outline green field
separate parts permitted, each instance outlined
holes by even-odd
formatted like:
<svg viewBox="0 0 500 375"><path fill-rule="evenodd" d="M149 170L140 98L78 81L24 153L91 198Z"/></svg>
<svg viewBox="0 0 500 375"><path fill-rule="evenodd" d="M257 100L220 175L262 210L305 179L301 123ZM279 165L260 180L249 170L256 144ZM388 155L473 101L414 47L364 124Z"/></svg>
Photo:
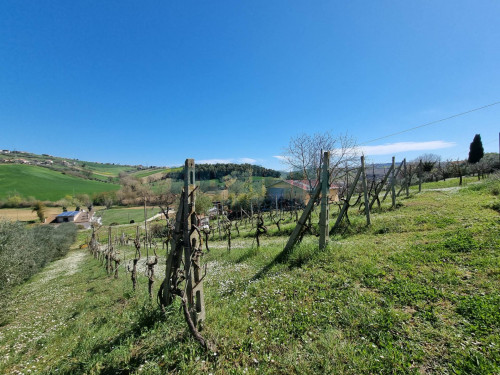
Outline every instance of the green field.
<svg viewBox="0 0 500 375"><path fill-rule="evenodd" d="M86 180L63 174L43 167L15 164L13 165L0 165L0 199L4 199L17 194L24 198L33 197L37 199L55 201L62 198L66 195L70 195L82 193L90 194L98 192L117 190L119 189L119 185L90 180Z"/></svg>
<svg viewBox="0 0 500 375"><path fill-rule="evenodd" d="M149 176L158 173L165 173L178 172L182 171L182 167L177 167L175 168L165 168L149 169L138 171L131 174L135 177L140 178L141 178Z"/></svg>
<svg viewBox="0 0 500 375"><path fill-rule="evenodd" d="M428 189L438 189L454 187L458 187L459 185L459 178L449 178L445 181L431 182L425 183L425 188ZM475 177L464 176L462 180L462 185L465 186L471 183L475 183L479 180Z"/></svg>
<svg viewBox="0 0 500 375"><path fill-rule="evenodd" d="M165 169L149 169L147 170L143 170L132 173L131 175L138 178L148 177L149 176L158 173L165 173L169 170Z"/></svg>
<svg viewBox="0 0 500 375"><path fill-rule="evenodd" d="M102 217L102 221L103 225L109 225L113 223L122 224L129 224L132 219L137 223L144 221L144 207L132 207L130 208L114 208L98 211L97 214ZM158 207L147 207L147 217L148 219L158 213L159 211Z"/></svg>
<svg viewBox="0 0 500 375"><path fill-rule="evenodd" d="M251 235L256 230L248 223L240 223L241 237L233 230L232 251L227 251L226 240L209 239L210 252L203 255L203 262L208 264L204 281L206 317L201 334L216 346L216 351L206 351L192 338L180 310L179 299L162 314L155 300L147 297L147 278L144 274L145 251L142 247L138 288L134 293L127 267L135 253L134 245L117 246L121 260L118 280L106 275L102 263L77 246L88 239L89 232L81 231L74 249L66 258L51 264L41 273L19 287L4 302L0 322L0 373L86 374L354 374L500 374L500 179L492 179L458 189L436 190L427 189L447 187L446 183L429 185L419 194L413 189L409 197L398 197L396 209L387 201L372 213L372 225L368 227L357 207L350 209L351 225L331 238L327 249L319 252L317 237L310 235L287 256L278 257L295 222L286 213L281 233L267 220L269 234L261 238L261 246L258 250ZM154 291L158 291L165 269L165 252L159 244L160 259L155 271ZM112 236L134 233L135 226L112 228ZM98 234L101 243L106 242L107 228L102 228Z"/></svg>
<svg viewBox="0 0 500 375"><path fill-rule="evenodd" d="M92 162L82 162L85 163L85 168L91 170L97 174L104 175L102 176L117 177L120 172L130 172L134 170L134 167L125 165L111 164L104 164Z"/></svg>

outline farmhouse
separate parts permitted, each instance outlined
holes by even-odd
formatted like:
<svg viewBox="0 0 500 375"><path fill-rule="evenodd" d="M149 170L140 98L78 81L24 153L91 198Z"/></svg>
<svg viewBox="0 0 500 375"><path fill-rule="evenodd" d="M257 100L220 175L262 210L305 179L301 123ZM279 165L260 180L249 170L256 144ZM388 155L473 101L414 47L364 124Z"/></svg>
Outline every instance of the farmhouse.
<svg viewBox="0 0 500 375"><path fill-rule="evenodd" d="M82 213L82 211L66 211L68 212L63 212L60 214L56 216L56 221L57 223L68 222L74 222L79 218Z"/></svg>
<svg viewBox="0 0 500 375"><path fill-rule="evenodd" d="M310 186L308 180L283 180L271 185L267 190L267 194L270 199L274 200L277 199L296 200L307 204L310 198ZM332 184L329 190L329 197L331 201L339 201L338 195L339 187ZM318 181L316 180L311 180L314 189Z"/></svg>

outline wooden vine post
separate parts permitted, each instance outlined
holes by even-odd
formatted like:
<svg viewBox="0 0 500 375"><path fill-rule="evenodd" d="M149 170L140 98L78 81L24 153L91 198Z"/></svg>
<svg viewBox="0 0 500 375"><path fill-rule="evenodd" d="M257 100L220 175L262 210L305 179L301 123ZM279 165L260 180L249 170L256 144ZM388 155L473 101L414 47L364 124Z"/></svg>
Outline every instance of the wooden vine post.
<svg viewBox="0 0 500 375"><path fill-rule="evenodd" d="M108 246L106 256L106 270L109 276L112 272L112 253L113 249L112 244L112 238L111 227L108 227Z"/></svg>
<svg viewBox="0 0 500 375"><path fill-rule="evenodd" d="M205 312L202 270L200 264L202 253L202 242L200 229L195 210L196 193L195 178L195 166L194 159L187 159L184 168L184 189L181 195L181 201L177 212L174 233L171 243L171 250L167 258L166 276L159 293L160 302L163 307L170 305L176 295L181 297L185 317L192 334L203 346L207 346L196 328L205 318ZM180 284L185 280L185 286L181 289ZM184 263L184 270L181 269L182 259Z"/></svg>
<svg viewBox="0 0 500 375"><path fill-rule="evenodd" d="M364 206L367 223L368 227L371 224L370 219L370 208L368 194L367 184L365 167L365 163L364 156L361 156L361 164L362 182L364 194Z"/></svg>
<svg viewBox="0 0 500 375"><path fill-rule="evenodd" d="M184 240L184 255L185 275L187 283L186 291L188 304L192 319L196 325L200 322L205 319L205 312L203 286L200 263L202 245L199 231L194 228L198 225L195 209L196 194L195 177L195 166L194 159L187 159L185 163L184 190L184 214L183 218L184 222L183 234Z"/></svg>
<svg viewBox="0 0 500 375"><path fill-rule="evenodd" d="M320 250L324 249L327 245L329 240L329 207L328 203L329 189L329 164L330 154L328 151L323 153L323 163L321 177L321 206L319 228L320 228L319 247Z"/></svg>
<svg viewBox="0 0 500 375"><path fill-rule="evenodd" d="M395 167L395 158L393 155L392 160L392 171L391 186L392 204L393 209L396 205L396 201L395 184L396 180Z"/></svg>
<svg viewBox="0 0 500 375"><path fill-rule="evenodd" d="M391 197L395 197L393 199L393 207L395 206L396 198L397 194L395 194L395 189L396 179L400 172L403 165L401 162L397 169L395 169L395 159L393 156L393 164L391 167L391 181L389 186L382 200L382 202L384 202L388 194L391 193Z"/></svg>
<svg viewBox="0 0 500 375"><path fill-rule="evenodd" d="M289 238L287 243L283 251L285 253L291 251L294 245L298 242L307 220L311 214L314 203L318 198L321 191L321 184L318 184L312 193L309 201L307 205L299 219L292 233Z"/></svg>
<svg viewBox="0 0 500 375"><path fill-rule="evenodd" d="M411 181L407 170L407 166L406 159L405 160L404 168L405 180L405 184L406 196L409 197L409 187L411 183ZM410 173L411 171L411 164L410 166Z"/></svg>
<svg viewBox="0 0 500 375"><path fill-rule="evenodd" d="M418 169L419 187L419 193L421 192L422 188L422 175L423 169L422 160L419 161Z"/></svg>

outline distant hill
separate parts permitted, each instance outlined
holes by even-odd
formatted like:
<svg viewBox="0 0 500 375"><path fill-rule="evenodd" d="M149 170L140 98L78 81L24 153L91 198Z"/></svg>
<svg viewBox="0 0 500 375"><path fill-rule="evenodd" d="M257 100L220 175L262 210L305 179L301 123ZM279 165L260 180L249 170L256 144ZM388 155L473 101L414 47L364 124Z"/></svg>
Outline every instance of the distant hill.
<svg viewBox="0 0 500 375"><path fill-rule="evenodd" d="M147 167L140 165L124 165L112 163L104 163L84 161L76 159L66 158L44 154L41 155L27 152L19 151L0 150L0 165L5 164L20 164L37 166L61 172L81 178L85 179L112 182L118 182L118 177L120 173L124 173L128 174L140 171L148 171L160 168L156 167Z"/></svg>
<svg viewBox="0 0 500 375"><path fill-rule="evenodd" d="M91 194L99 192L118 190L120 186L116 184L97 181L87 180L38 166L19 164L0 164L0 199L5 199L16 194L24 198L33 197L37 199L55 201L62 198L66 195L83 194L81 193Z"/></svg>
<svg viewBox="0 0 500 375"><path fill-rule="evenodd" d="M0 166L26 166L35 167L61 173L67 177L71 176L78 179L74 181L84 180L119 184L119 177L124 174L142 179L142 183L150 183L167 178L175 180L183 179L183 166L176 167L131 165L124 165L112 163L106 163L92 162L60 157L47 154L37 154L21 151L0 150ZM228 175L237 178L245 178L251 175L255 177L267 177L280 178L281 172L255 165L226 163L228 164L196 164L196 177L197 181L219 180ZM24 188L28 193L34 190L17 184L16 187L5 190L1 187L0 200L14 190L20 193ZM108 185L92 185L95 189L89 186L82 190L103 191L110 190ZM38 169L21 169L25 171L37 171ZM98 190L98 186L107 186L108 188ZM10 176L14 178L13 183L17 181L15 177ZM24 197L35 195L31 193ZM51 176L61 176L56 174Z"/></svg>

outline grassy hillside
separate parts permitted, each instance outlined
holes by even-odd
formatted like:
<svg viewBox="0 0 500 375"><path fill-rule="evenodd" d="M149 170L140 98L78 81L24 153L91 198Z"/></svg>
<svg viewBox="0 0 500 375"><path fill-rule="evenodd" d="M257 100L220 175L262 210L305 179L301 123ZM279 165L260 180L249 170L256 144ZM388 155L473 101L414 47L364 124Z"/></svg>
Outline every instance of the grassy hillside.
<svg viewBox="0 0 500 375"><path fill-rule="evenodd" d="M126 165L112 164L106 163L106 164L91 162L80 162L85 164L85 168L90 170L99 175L106 176L117 177L120 172L130 172L134 170L134 167Z"/></svg>
<svg viewBox="0 0 500 375"><path fill-rule="evenodd" d="M61 173L37 166L15 164L13 165L0 165L0 199L4 199L12 195L17 194L26 198L31 196L41 200L50 200L54 201L62 198L66 195L71 195L81 193L91 194L97 192L119 190L119 185L81 179L76 177L65 175Z"/></svg>
<svg viewBox="0 0 500 375"><path fill-rule="evenodd" d="M118 175L122 172L127 173L131 173L137 170L137 166L125 165L110 163L102 163L92 162L43 154L43 155L27 153L12 152L8 154L0 154L0 160L12 161L18 159L22 159L27 160L30 165L39 166L56 171L77 174L81 175L76 177L80 177L86 179L90 178L104 181L117 180Z"/></svg>
<svg viewBox="0 0 500 375"><path fill-rule="evenodd" d="M147 177L152 175L160 173L163 174L168 172L172 170L170 169L146 169L148 170L143 170L132 173L133 176L139 178Z"/></svg>
<svg viewBox="0 0 500 375"><path fill-rule="evenodd" d="M4 302L0 322L0 372L67 374L82 373L105 374L128 373L162 374L166 373L187 374L202 373L225 374L500 374L500 182L496 180L445 190L427 190L398 200L398 207L392 210L386 205L372 215L372 226L367 228L363 217L354 209L350 215L352 226L333 238L325 251L318 251L316 237L308 236L286 259L276 260L287 238L268 223L272 235L262 239L263 247L255 249L253 238L233 236L233 249L228 253L225 241L210 240L210 252L202 259L209 264L204 288L207 317L202 334L217 346L217 352L204 352L191 337L181 314L178 299L162 317L155 302L148 301L143 257L137 293L132 292L130 276L125 269L134 252L133 246L119 247L122 260L119 279L107 277L101 264L82 250L75 249L67 258L51 265L44 272L16 290L11 299ZM161 251L155 286L157 290L165 269L165 253ZM255 230L248 224L241 229L247 233ZM287 216L286 228L294 225ZM103 242L107 233L103 229L100 237ZM79 244L88 235L82 231Z"/></svg>

